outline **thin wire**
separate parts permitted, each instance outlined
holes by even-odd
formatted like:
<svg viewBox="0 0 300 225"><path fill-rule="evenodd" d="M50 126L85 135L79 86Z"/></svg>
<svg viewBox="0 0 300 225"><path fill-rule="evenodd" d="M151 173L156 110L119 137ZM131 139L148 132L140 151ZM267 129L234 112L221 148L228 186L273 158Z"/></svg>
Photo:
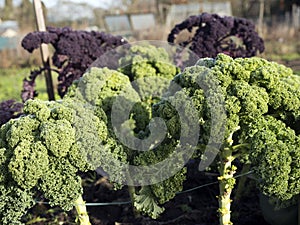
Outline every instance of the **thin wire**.
<svg viewBox="0 0 300 225"><path fill-rule="evenodd" d="M120 205L130 204L133 202L129 201L124 201L120 202L116 202L98 203L85 203L84 205L92 207L93 206L103 206ZM198 186L187 190L176 193L176 195L177 195L189 192L209 186L214 185L219 183L219 181L214 181L216 182L213 182ZM248 175L252 174L255 171L248 171L248 172L234 176L233 178L237 178ZM35 202L41 204L49 205L49 202L45 202L37 201Z"/></svg>
<svg viewBox="0 0 300 225"><path fill-rule="evenodd" d="M112 202L108 203L110 202L106 203L85 203L86 206L102 206L117 205L121 205L130 204L133 202L129 201L124 201L126 202Z"/></svg>
<svg viewBox="0 0 300 225"><path fill-rule="evenodd" d="M217 181L209 183L203 185L192 188L187 190L176 193L176 195L189 192L199 189L209 186L220 183Z"/></svg>
<svg viewBox="0 0 300 225"><path fill-rule="evenodd" d="M93 206L105 206L116 205L120 205L131 204L131 201L126 201L122 202L115 202L99 203L93 203L77 204L78 205ZM48 202L36 201L37 204L42 204L47 205L51 204Z"/></svg>
<svg viewBox="0 0 300 225"><path fill-rule="evenodd" d="M176 193L177 195L180 194L189 192L199 189L219 183L219 181L217 181L209 183L199 186L183 191ZM248 175L253 173L255 171L248 171L248 172L234 176L233 178L237 178Z"/></svg>

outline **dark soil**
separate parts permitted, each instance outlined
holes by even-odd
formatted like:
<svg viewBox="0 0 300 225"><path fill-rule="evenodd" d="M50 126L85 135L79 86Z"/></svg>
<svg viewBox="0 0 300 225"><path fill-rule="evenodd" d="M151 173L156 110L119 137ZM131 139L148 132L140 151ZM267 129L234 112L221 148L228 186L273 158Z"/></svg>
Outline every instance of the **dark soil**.
<svg viewBox="0 0 300 225"><path fill-rule="evenodd" d="M90 214L91 222L95 225L113 225L118 223L124 225L206 225L218 225L219 223L217 214L218 204L216 196L218 195L218 183L189 192L179 194L172 200L164 205L165 211L156 221L148 217L142 216L135 217L133 213L133 209L130 204L126 205L101 207L92 207L88 208ZM239 225L249 225L254 223L261 225L269 225L263 218L259 205L258 192L252 179L247 179L240 201L233 201L232 208L232 223ZM97 198L99 202L108 202L129 200L129 195L126 188L116 192L102 185L96 185L94 190L89 190L85 196L88 202L92 201ZM184 185L184 190L186 190L217 181L217 175L211 175L209 176L197 170L198 164L199 163L195 162L189 165L188 178Z"/></svg>
<svg viewBox="0 0 300 225"><path fill-rule="evenodd" d="M88 206L88 211L92 225L187 225L218 225L219 223L217 214L218 204L216 196L218 195L218 183L192 191L179 194L172 200L164 205L165 211L156 221L146 216L138 215L134 215L132 204L127 204L107 206ZM247 178L240 200L234 200L232 204L232 223L239 225L251 225L254 223L260 225L268 225L262 215L259 205L258 192L252 179ZM122 202L131 201L126 187L120 190L115 191L108 181L94 172L84 177L84 200L89 203L110 202ZM41 218L41 222L30 223L35 225L48 224L58 224L59 220L62 224L66 225L77 224L75 222L76 216L74 211L64 213L58 209L51 209L46 205L38 205L31 210L29 214L31 219ZM186 190L217 181L217 176L213 174L208 175L197 170L198 162L188 165L188 178L184 185L184 190ZM235 190L232 195L235 196Z"/></svg>

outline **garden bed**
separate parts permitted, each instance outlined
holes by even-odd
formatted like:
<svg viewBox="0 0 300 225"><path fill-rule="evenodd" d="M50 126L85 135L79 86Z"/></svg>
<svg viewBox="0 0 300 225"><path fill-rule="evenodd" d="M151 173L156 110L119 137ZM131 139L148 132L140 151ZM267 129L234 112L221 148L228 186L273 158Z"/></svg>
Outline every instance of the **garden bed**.
<svg viewBox="0 0 300 225"><path fill-rule="evenodd" d="M196 160L188 165L188 178L184 184L184 191L189 190L188 192L179 194L173 199L164 205L166 210L156 221L146 216L140 215L134 215L133 207L128 203L119 205L89 206L87 207L92 225L218 225L219 221L217 215L218 204L216 197L219 191L218 184L213 184L217 178L213 173L207 174L198 171L198 165L199 161ZM232 220L234 224L243 225L252 225L254 221L258 224L263 225L269 225L264 219L259 204L259 192L252 179L247 179L240 201L233 201L232 208ZM87 203L104 203L119 202L124 203L130 201L130 197L126 186L120 190L115 191L107 179L95 173L84 174L84 193L83 197ZM56 224L60 221L63 225L74 225L74 221L76 217L75 211L71 211L66 213L57 208L51 209L46 205L39 204L30 211L33 222L38 218L43 221L39 222L29 223L35 225ZM205 183L212 185L202 187ZM196 190L190 190L196 187L200 187Z"/></svg>

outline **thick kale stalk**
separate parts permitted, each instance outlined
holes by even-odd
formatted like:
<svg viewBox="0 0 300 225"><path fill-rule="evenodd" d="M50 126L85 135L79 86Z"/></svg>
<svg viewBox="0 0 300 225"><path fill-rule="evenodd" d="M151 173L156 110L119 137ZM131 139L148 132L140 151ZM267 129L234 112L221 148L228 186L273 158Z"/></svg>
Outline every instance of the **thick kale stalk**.
<svg viewBox="0 0 300 225"><path fill-rule="evenodd" d="M219 211L219 216L220 224L224 225L228 225L232 224L231 221L231 209L230 211L231 205L231 194L233 190L236 181L234 177L237 168L231 163L233 162L235 158L233 155L233 146L232 148L233 141L232 139L233 133L232 133L227 140L225 144L225 148L221 150L220 154L219 155L219 168L218 166L219 176L218 178L219 182L219 191L220 195L218 196L219 206L218 213Z"/></svg>
<svg viewBox="0 0 300 225"><path fill-rule="evenodd" d="M82 196L80 196L75 202L75 208L78 215L78 219L80 223L80 225L91 225L90 220L89 222L89 218L86 208L85 203L82 198Z"/></svg>

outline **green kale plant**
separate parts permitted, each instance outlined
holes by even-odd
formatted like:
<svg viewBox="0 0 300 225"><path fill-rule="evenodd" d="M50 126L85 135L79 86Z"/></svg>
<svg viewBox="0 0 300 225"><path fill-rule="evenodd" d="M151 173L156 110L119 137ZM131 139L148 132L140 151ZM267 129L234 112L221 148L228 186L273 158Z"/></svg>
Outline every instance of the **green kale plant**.
<svg viewBox="0 0 300 225"><path fill-rule="evenodd" d="M75 82L70 88L64 99L72 101L78 101L92 108L101 121L105 122L107 134L105 137L101 137L101 142L105 147L101 151L108 151L109 155L105 156L101 153L100 165L103 170L115 184L121 184L133 178L125 164L129 164L135 166L145 166L150 165L166 158L174 149L174 143L166 143L152 151L138 152L133 146L143 147L134 144L134 139L142 140L151 136L151 128L149 128L149 123L152 117L152 105L158 102L163 93L166 91L170 82L179 71L177 67L173 65L170 58L165 49L156 47L151 45L144 44L142 45L132 46L126 56L120 59L118 71L112 70L105 68L92 68L79 80ZM186 168L184 168L170 179L154 185L135 187L129 185L129 190L135 207L137 211L145 213L153 218L157 218L163 211L163 207L159 206L174 197L176 192L182 190L182 184L185 179ZM113 124L113 120L117 120L121 125L121 130L117 129ZM119 113L115 117L113 111L117 111ZM126 113L128 106L133 108ZM126 114L124 118L122 112ZM126 133L130 133L129 137Z"/></svg>
<svg viewBox="0 0 300 225"><path fill-rule="evenodd" d="M232 58L223 54L219 54L215 59L209 58L202 59L193 67L189 67L175 77L169 89L169 96L175 96L183 93L191 98L198 112L198 119L201 132L198 143L198 149L202 150L201 160L205 164L206 160L210 162L217 156L215 161L218 166L220 195L218 196L220 225L232 224L230 217L231 194L236 182L235 175L237 168L234 164L235 159L246 164L250 164L258 180L258 186L264 194L280 200L290 200L294 198L300 193L299 130L300 91L297 84L300 78L293 74L292 70L282 65L256 57L250 58ZM175 124L180 124L176 112L166 99L154 105L154 111L160 116L165 118L169 131L174 129ZM172 89L173 84L182 86L181 90ZM177 131L168 133L176 139ZM226 114L222 113L222 104Z"/></svg>
<svg viewBox="0 0 300 225"><path fill-rule="evenodd" d="M1 169L0 177L1 187L1 208L0 217L4 224L21 224L23 214L38 201L37 197L40 193L48 200L51 206L59 206L66 211L75 207L78 213L80 223L84 225L90 224L82 197L83 188L78 173L101 168L118 187L125 182L128 177L128 172L125 167L127 163L133 162L136 154L119 140L111 123L111 117L112 107L116 97L121 96L123 102L138 103L133 109L127 120L120 122L124 123L125 131L129 130L134 136L146 136L148 132L146 126L151 117L151 107L159 95L165 91L170 81L179 70L171 62L164 49L148 46L132 47L133 58L123 58L121 63L132 64L130 69L127 65L125 73L124 67L119 68L124 74L115 70L92 68L81 78L72 85L63 100L57 102L53 101L29 100L24 104L24 115L16 119L12 119L1 127L0 137ZM156 76L165 77L156 92L152 97L150 90L157 84ZM139 81L140 92L134 89L129 78ZM117 105L117 110L122 110L123 104ZM142 79L146 77L153 77L151 84L151 79ZM15 202L14 207L10 207L12 202ZM155 57L160 54L160 58ZM145 70L149 71L143 74Z"/></svg>
<svg viewBox="0 0 300 225"><path fill-rule="evenodd" d="M82 157L81 151L78 147L80 141L76 139L76 131L73 126L74 122L74 108L68 107L62 103L37 100L28 100L24 106L24 115L16 119L12 119L1 127L0 132L1 173L0 177L1 195L1 204L0 217L3 224L21 224L21 219L23 214L38 201L37 196L41 193L49 202L51 206L59 206L65 210L70 210L76 205L84 205L82 194L81 178L77 175L79 171L85 171L93 168L86 159ZM86 225L90 224L87 215L85 207L77 207L80 223Z"/></svg>

